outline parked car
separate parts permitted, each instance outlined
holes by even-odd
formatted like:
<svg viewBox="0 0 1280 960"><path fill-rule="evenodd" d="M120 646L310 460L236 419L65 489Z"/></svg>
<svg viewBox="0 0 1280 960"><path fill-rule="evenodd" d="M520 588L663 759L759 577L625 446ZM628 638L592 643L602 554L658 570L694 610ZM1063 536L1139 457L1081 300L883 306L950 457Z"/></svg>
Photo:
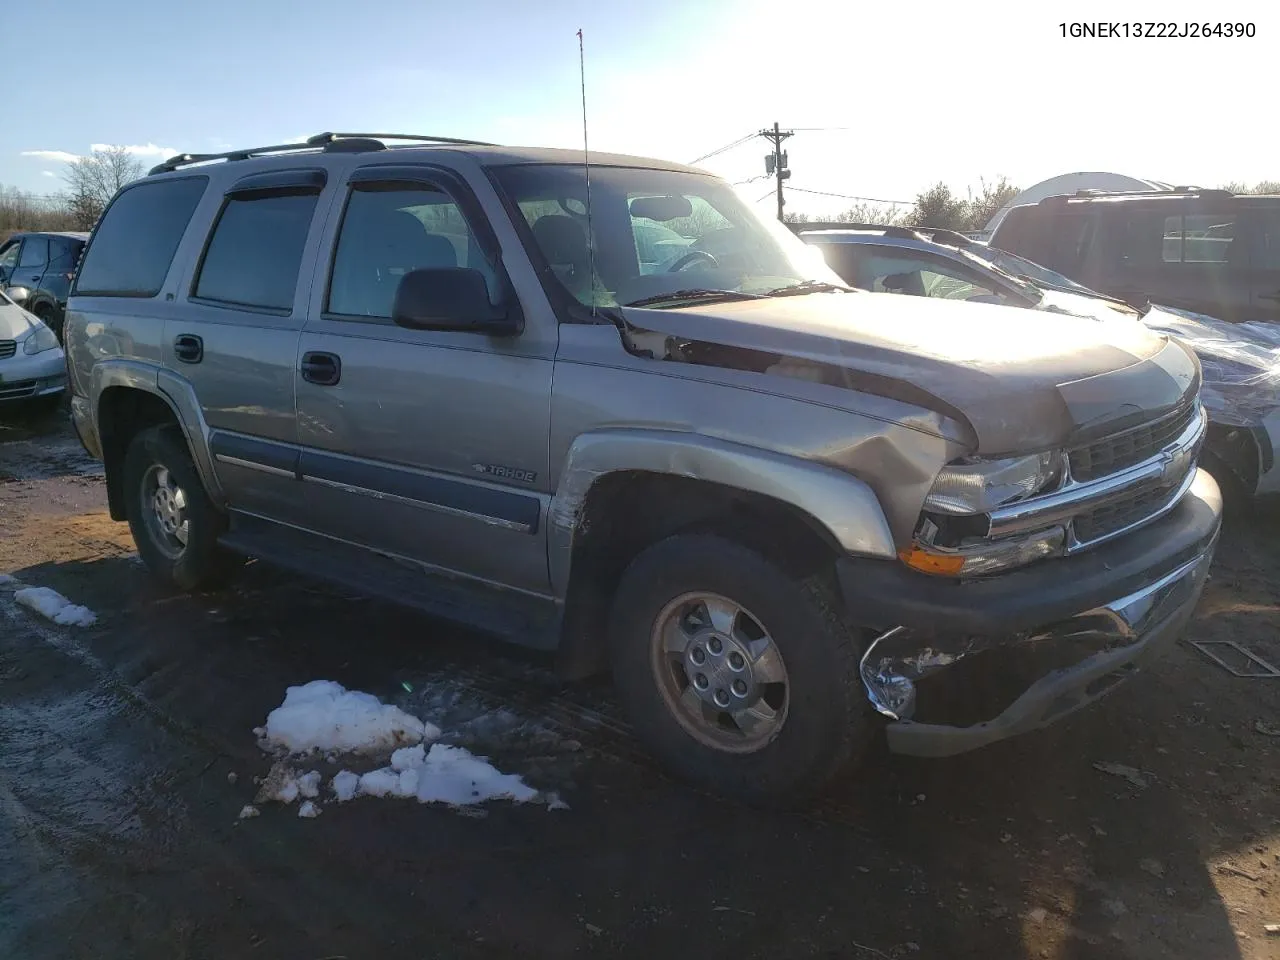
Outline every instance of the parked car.
<svg viewBox="0 0 1280 960"><path fill-rule="evenodd" d="M1119 314L1184 340L1198 353L1203 369L1202 397L1210 418L1204 464L1222 484L1243 497L1280 492L1280 470L1275 456L1280 447L1280 329L1258 324L1228 324L1173 308L1144 304L1142 310L1096 292L1038 264L951 231L862 224L838 225L796 225L802 240L821 249L826 260L848 283L866 289L987 302L1051 312L1107 319Z"/></svg>
<svg viewBox="0 0 1280 960"><path fill-rule="evenodd" d="M1153 301L1231 322L1280 322L1280 196L1237 196L1227 191L1180 188L1169 191L1115 193L1084 191L1071 196L1059 196L1011 209L989 240L992 246L1026 257L1101 292L1138 306Z"/></svg>
<svg viewBox="0 0 1280 960"><path fill-rule="evenodd" d="M69 300L67 332L74 422L88 451L104 459L110 516L128 521L142 557L155 574L185 589L214 582L240 554L259 557L557 652L566 677L609 666L637 734L678 773L747 800L786 800L816 789L857 760L883 724L892 750L915 755L951 755L1042 726L1095 699L1178 636L1200 594L1220 528L1220 491L1196 462L1205 429L1198 362L1189 348L1121 318L1030 327L1022 310L852 292L780 223L758 217L727 183L694 168L635 157L592 155L589 195L581 151L505 147L424 137L389 149L382 134L321 134L303 144L172 158L117 194L93 232ZM962 660L1006 694L977 726L951 724L945 686L968 683ZM636 223L680 224L693 243L662 272L646 272L637 253Z"/></svg>
<svg viewBox="0 0 1280 960"><path fill-rule="evenodd" d="M51 329L5 294L0 291L0 407L19 401L56 401L65 391L66 379L64 355Z"/></svg>
<svg viewBox="0 0 1280 960"><path fill-rule="evenodd" d="M23 306L47 324L61 340L67 296L76 267L89 234L74 232L34 232L15 234L0 247L0 288L20 288L28 292Z"/></svg>

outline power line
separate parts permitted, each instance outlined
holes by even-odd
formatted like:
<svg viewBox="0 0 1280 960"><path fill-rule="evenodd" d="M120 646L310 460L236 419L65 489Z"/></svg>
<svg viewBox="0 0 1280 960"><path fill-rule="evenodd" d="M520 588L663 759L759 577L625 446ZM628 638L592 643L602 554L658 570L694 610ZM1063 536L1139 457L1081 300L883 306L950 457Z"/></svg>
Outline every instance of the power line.
<svg viewBox="0 0 1280 960"><path fill-rule="evenodd" d="M898 205L912 205L916 201L908 200L895 200L867 197L824 191L814 190L789 186L788 189L798 192L851 200Z"/></svg>
<svg viewBox="0 0 1280 960"><path fill-rule="evenodd" d="M693 165L725 152L747 142L758 135L755 133L750 133L731 143L727 144L693 160L689 161L689 165Z"/></svg>

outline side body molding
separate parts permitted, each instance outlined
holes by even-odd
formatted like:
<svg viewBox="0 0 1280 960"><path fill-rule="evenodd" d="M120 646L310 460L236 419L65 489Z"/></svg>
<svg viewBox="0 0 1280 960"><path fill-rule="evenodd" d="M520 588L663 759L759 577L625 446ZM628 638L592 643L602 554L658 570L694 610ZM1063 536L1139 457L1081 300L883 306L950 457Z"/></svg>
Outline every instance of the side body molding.
<svg viewBox="0 0 1280 960"><path fill-rule="evenodd" d="M548 547L551 582L556 595L564 598L568 587L573 541L591 486L604 475L622 471L641 471L707 481L770 497L799 509L823 526L834 541L850 554L891 559L897 554L886 518L871 487L852 475L829 466L690 433L640 429L607 429L582 434L571 443L549 511Z"/></svg>

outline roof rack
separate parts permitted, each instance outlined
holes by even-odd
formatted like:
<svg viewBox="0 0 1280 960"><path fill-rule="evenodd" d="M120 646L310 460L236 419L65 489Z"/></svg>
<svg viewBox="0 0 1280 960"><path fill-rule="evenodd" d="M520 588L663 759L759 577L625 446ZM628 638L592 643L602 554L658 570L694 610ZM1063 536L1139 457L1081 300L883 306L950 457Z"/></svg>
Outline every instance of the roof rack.
<svg viewBox="0 0 1280 960"><path fill-rule="evenodd" d="M1038 203L1064 203L1074 198L1119 197L1164 197L1187 196L1214 197L1222 198L1235 196L1231 191L1218 188L1206 188L1190 185L1181 185L1166 189L1142 190L1106 190L1095 188L1084 188L1076 190L1073 194L1061 194L1043 198Z"/></svg>
<svg viewBox="0 0 1280 960"><path fill-rule="evenodd" d="M494 145L483 141L425 135L348 133L327 132L306 138L304 142L249 148L219 153L197 154L181 154L169 158L149 170L148 176L169 172L189 165L221 160L234 161L275 154L299 151L346 152L361 152L387 149L384 140L396 140L457 145L489 146Z"/></svg>

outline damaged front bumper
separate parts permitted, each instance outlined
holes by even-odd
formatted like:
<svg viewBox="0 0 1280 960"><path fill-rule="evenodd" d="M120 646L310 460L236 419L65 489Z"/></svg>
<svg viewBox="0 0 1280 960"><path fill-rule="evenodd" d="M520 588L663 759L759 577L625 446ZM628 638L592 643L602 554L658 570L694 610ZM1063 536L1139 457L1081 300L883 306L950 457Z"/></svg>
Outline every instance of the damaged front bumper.
<svg viewBox="0 0 1280 960"><path fill-rule="evenodd" d="M862 677L872 704L891 721L886 735L892 752L937 757L961 753L1047 725L1099 698L1136 671L1140 663L1173 643L1190 617L1202 591L1217 541L1221 518L1221 497L1212 477L1200 470L1178 508L1148 527L1093 550L973 583L941 580L878 561L847 559L837 569L846 602L865 621L896 624L873 640L862 659ZM991 678L1014 659L1033 668L1015 673L1013 699L994 715L963 725L947 721L944 700L980 687L996 686Z"/></svg>

